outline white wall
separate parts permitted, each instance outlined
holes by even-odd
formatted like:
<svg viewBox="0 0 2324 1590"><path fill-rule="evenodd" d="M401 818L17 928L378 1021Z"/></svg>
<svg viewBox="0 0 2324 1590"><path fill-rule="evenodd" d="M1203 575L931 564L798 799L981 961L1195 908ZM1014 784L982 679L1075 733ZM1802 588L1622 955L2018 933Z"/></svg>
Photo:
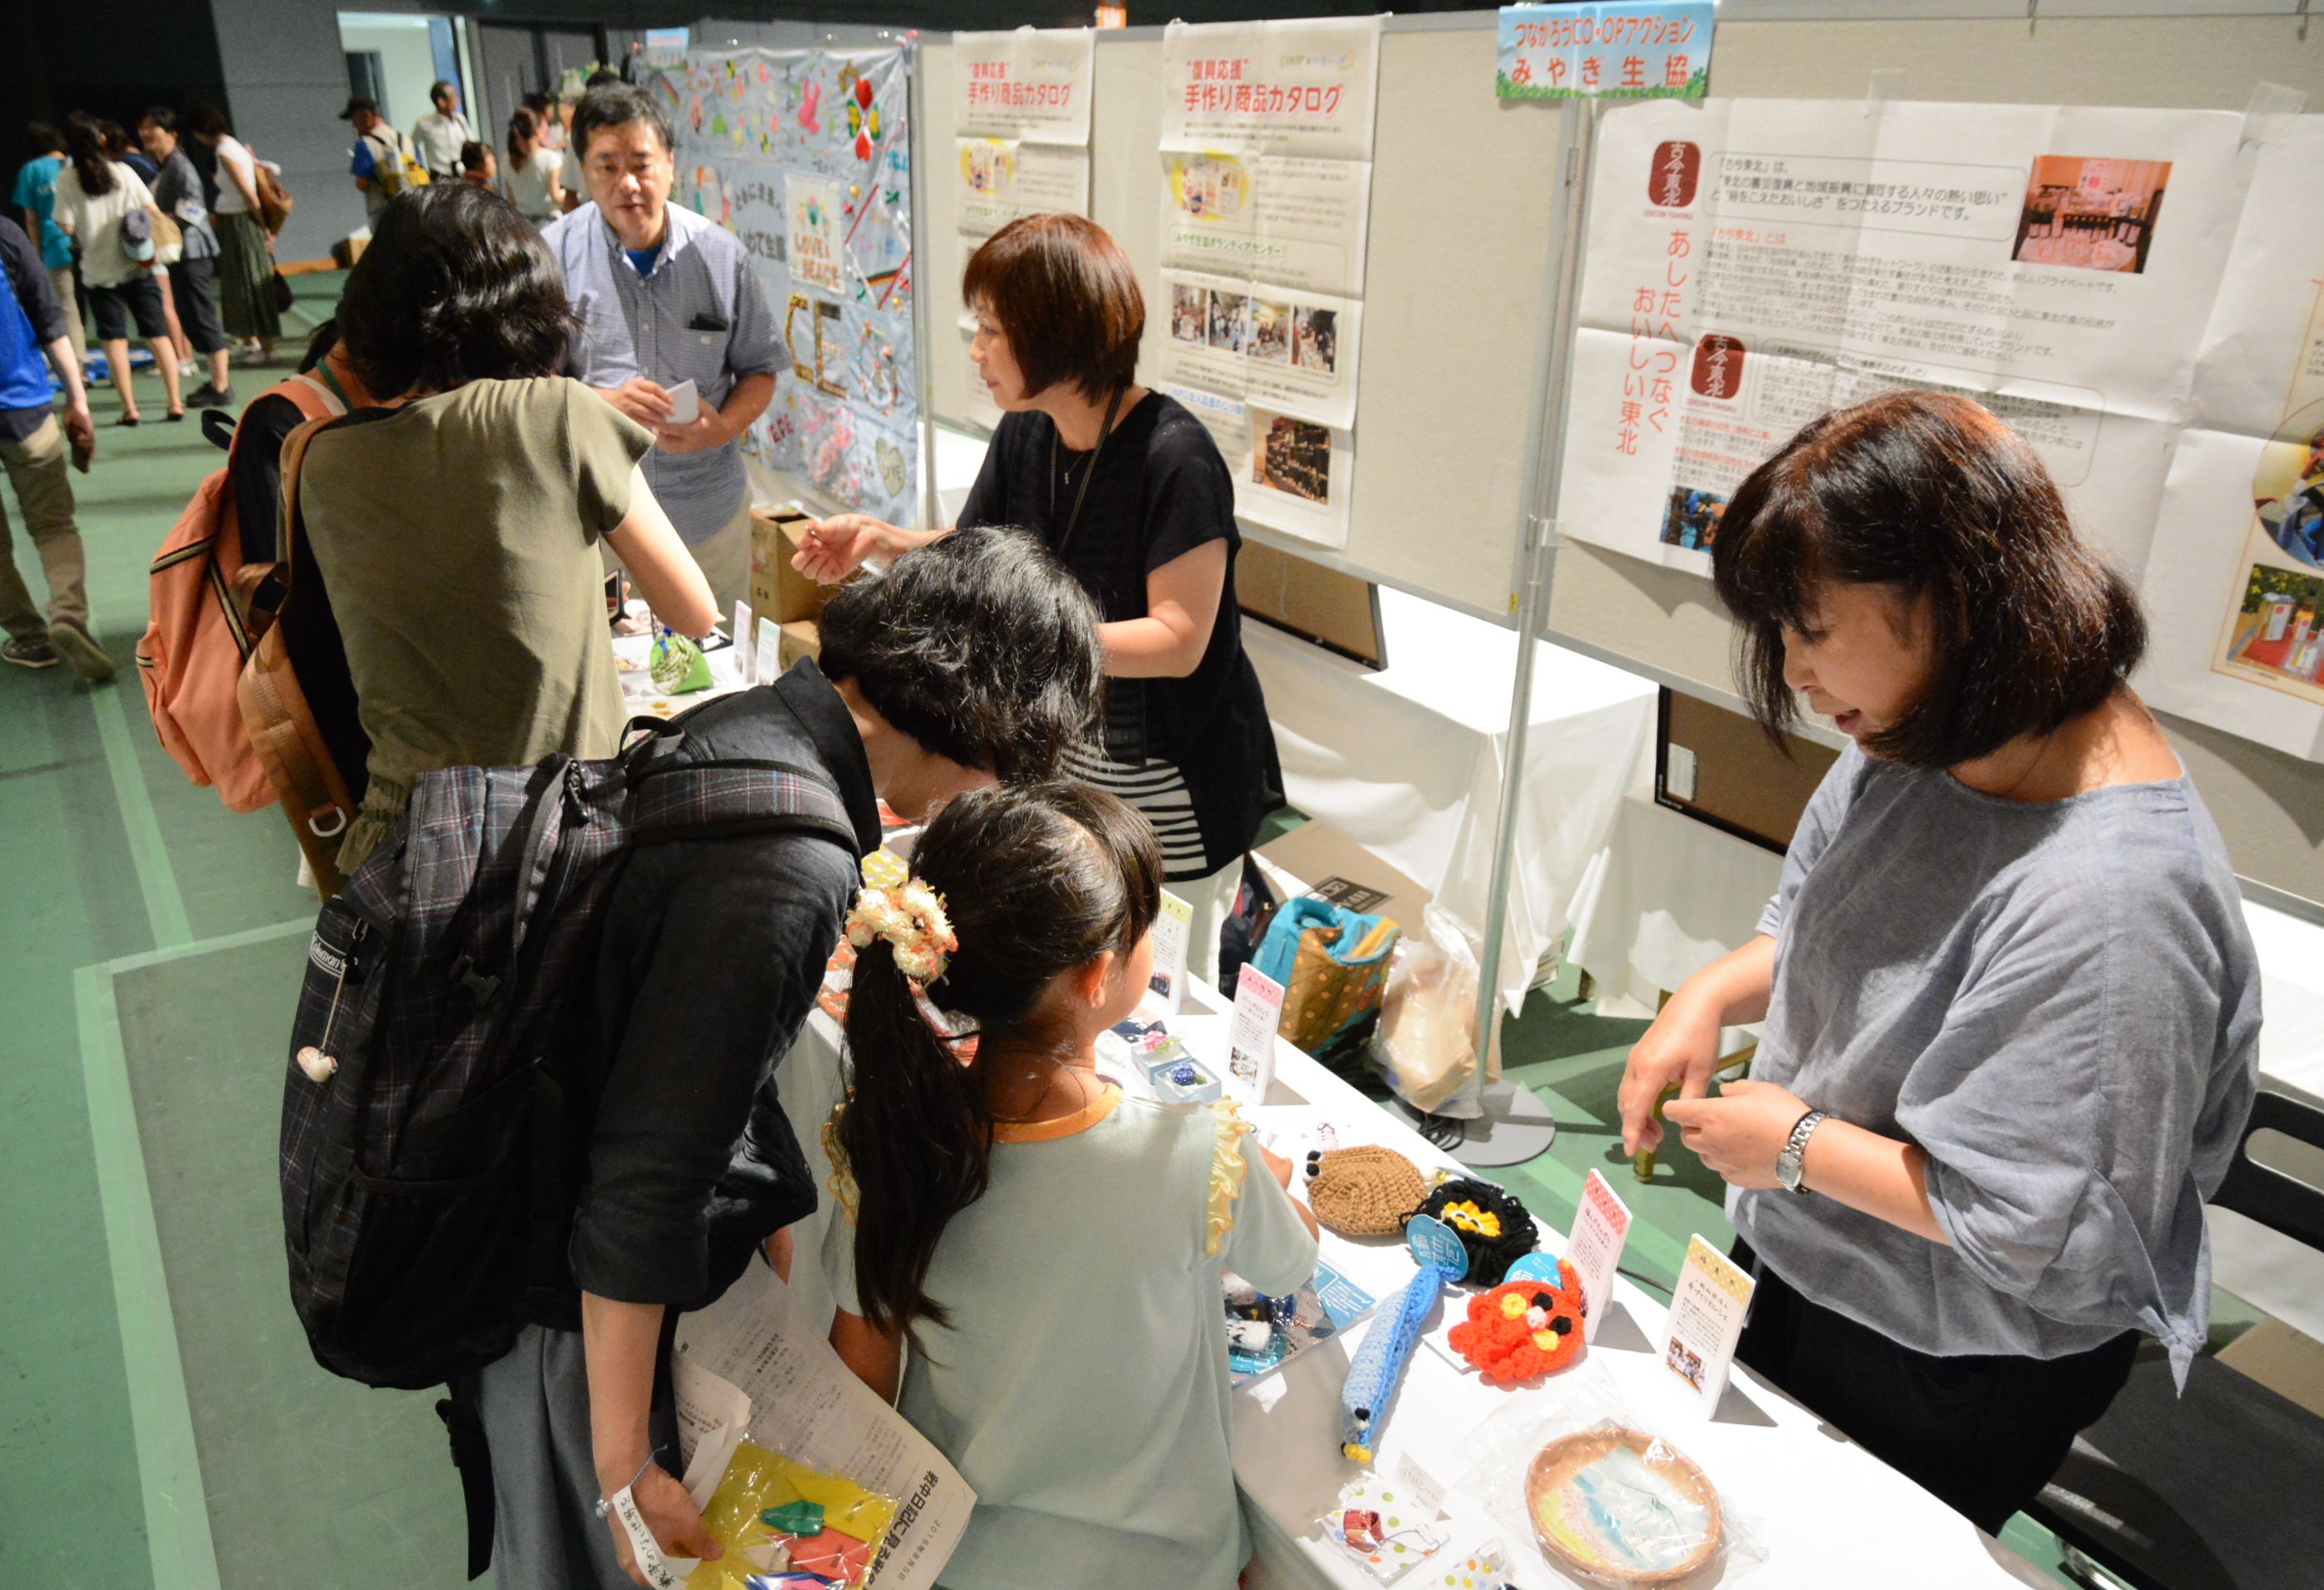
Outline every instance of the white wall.
<svg viewBox="0 0 2324 1590"><path fill-rule="evenodd" d="M375 51L381 55L383 71L383 112L391 124L407 133L419 119L433 110L428 93L437 77L427 15L340 12L337 20L342 50L346 52Z"/></svg>

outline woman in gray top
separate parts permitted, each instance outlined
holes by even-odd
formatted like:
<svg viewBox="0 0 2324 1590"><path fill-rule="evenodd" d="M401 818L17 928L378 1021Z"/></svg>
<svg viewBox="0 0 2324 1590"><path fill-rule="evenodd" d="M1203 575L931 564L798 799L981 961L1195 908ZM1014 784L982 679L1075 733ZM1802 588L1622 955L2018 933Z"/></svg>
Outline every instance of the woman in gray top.
<svg viewBox="0 0 2324 1590"><path fill-rule="evenodd" d="M2164 736L2125 682L2144 652L2145 627L2129 587L2075 537L2054 483L2029 446L1974 401L1904 391L1815 420L1742 483L1712 547L1719 593L1743 626L1745 688L1764 727L1781 730L1802 695L1853 741L1808 804L1757 938L1687 980L1631 1054L1620 1096L1626 1150L1660 1142L1653 1107L1668 1088L1681 1139L1730 1184L1729 1210L1760 1285L1738 1356L1991 1532L2034 1496L2126 1381L2139 1332L2158 1337L2181 1375L2208 1328L2209 1264L2202 1206L2227 1170L2255 1089L2260 981L2222 840ZM1753 1078L1705 1098L1721 1025L1766 1021Z"/></svg>

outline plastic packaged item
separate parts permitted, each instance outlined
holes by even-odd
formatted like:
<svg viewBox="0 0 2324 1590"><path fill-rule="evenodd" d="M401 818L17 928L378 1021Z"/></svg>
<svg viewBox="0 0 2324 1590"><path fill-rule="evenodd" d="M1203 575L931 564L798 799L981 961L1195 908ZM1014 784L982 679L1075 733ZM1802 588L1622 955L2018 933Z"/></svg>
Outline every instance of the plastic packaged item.
<svg viewBox="0 0 2324 1590"><path fill-rule="evenodd" d="M727 1549L721 1560L702 1562L687 1581L687 1590L748 1590L808 1583L797 1576L807 1574L826 1585L858 1586L867 1585L899 1507L898 1500L868 1490L849 1479L812 1468L746 1440L740 1444L704 1512L705 1523Z"/></svg>
<svg viewBox="0 0 2324 1590"><path fill-rule="evenodd" d="M649 658L648 671L656 689L667 694L687 694L707 688L714 683L711 669L698 644L687 637L664 630L656 636Z"/></svg>
<svg viewBox="0 0 2324 1590"><path fill-rule="evenodd" d="M1152 1089L1157 1098L1167 1104L1185 1105L1216 1102L1222 1095L1222 1080L1200 1063L1183 1053L1177 1060L1150 1074Z"/></svg>
<svg viewBox="0 0 2324 1590"><path fill-rule="evenodd" d="M1447 1539L1439 1526L1439 1511L1384 1475L1369 1469L1346 1484L1331 1510L1316 1522L1323 1538L1373 1578L1385 1584L1438 1552Z"/></svg>
<svg viewBox="0 0 2324 1590"><path fill-rule="evenodd" d="M1482 1495L1512 1539L1530 1540L1544 1562L1571 1581L1616 1590L1709 1590L1766 1562L1758 1532L1720 1493L1712 1477L1675 1445L1632 1414L1602 1371L1585 1364L1572 1375L1554 1379L1485 1423L1473 1439L1477 1465L1461 1484L1463 1491Z"/></svg>
<svg viewBox="0 0 2324 1590"><path fill-rule="evenodd" d="M1425 940L1406 937L1387 980L1379 1027L1373 1048L1375 1064L1400 1098L1419 1112L1435 1113L1462 1089L1473 1073L1481 941L1457 918L1432 903L1424 907Z"/></svg>

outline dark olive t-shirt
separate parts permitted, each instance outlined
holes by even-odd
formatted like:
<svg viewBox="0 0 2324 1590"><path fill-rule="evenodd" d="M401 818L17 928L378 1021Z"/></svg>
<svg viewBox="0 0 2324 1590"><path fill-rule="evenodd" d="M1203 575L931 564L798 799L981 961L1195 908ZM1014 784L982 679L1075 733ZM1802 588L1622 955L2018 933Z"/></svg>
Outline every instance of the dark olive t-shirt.
<svg viewBox="0 0 2324 1590"><path fill-rule="evenodd" d="M1101 453L1064 560L1111 622L1148 617L1147 578L1156 570L1213 540L1227 542L1229 567L1208 648L1194 671L1185 679L1107 680L1103 743L1108 760L1128 769L1168 762L1182 773L1201 834L1205 870L1216 870L1248 848L1261 822L1281 801L1282 777L1259 682L1240 643L1233 563L1240 544L1230 473L1209 433L1185 407L1159 393L1151 393L1120 415ZM1016 526L1031 529L1057 551L1092 456L1060 446L1054 422L1042 412L1005 415L959 519L963 526Z"/></svg>

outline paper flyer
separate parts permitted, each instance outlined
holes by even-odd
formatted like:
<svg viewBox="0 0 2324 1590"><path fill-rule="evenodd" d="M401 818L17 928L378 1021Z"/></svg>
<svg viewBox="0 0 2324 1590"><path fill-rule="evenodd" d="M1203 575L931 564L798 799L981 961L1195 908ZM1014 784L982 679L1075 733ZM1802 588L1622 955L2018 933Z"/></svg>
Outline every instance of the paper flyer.
<svg viewBox="0 0 2324 1590"><path fill-rule="evenodd" d="M2135 683L2149 703L2311 761L2324 761L2324 211L2312 201L2324 188L2324 115L2285 120L2255 152L2247 200L2194 373L2194 406L2202 418L2180 438L2164 491L2143 593L2150 625L2149 657Z"/></svg>
<svg viewBox="0 0 2324 1590"><path fill-rule="evenodd" d="M1360 294L1368 235L1370 171L1370 161L1305 159L1199 149L1164 149L1160 154L1164 174L1160 247L1164 267L1240 275L1250 280L1323 293Z"/></svg>
<svg viewBox="0 0 2324 1590"><path fill-rule="evenodd" d="M1194 411L1217 440L1236 481L1239 514L1330 547L1347 543L1380 23L1375 18L1166 27L1160 277L1145 353L1160 388Z"/></svg>
<svg viewBox="0 0 2324 1590"><path fill-rule="evenodd" d="M2025 436L2057 478L2079 522L2135 580L2145 562L2183 401L2241 204L2240 117L2220 113L1981 105L1972 118L1948 104L1712 100L1699 106L1656 101L1614 106L1600 125L1564 463L1564 509L1569 533L1645 559L1706 574L1720 513L1741 479L1816 414L1904 387L1935 387L1972 395Z"/></svg>
<svg viewBox="0 0 2324 1590"><path fill-rule="evenodd" d="M960 32L952 38L955 69L955 127L963 135L1086 146L1090 137L1094 32L1089 28L1037 30L1027 26L1010 32Z"/></svg>
<svg viewBox="0 0 2324 1590"><path fill-rule="evenodd" d="M1320 1261L1314 1279L1286 1300L1287 1308L1268 1311L1260 1304L1244 1304L1244 1313L1271 1312L1268 1320L1237 1318L1235 1298L1252 1290L1230 1274L1226 1280L1231 1371L1236 1386L1278 1367L1314 1344L1333 1337L1371 1309L1376 1299L1330 1264Z"/></svg>
<svg viewBox="0 0 2324 1590"><path fill-rule="evenodd" d="M1047 213L1087 214L1090 167L1087 148L992 138L957 139L958 220L962 234L980 240L1023 216Z"/></svg>
<svg viewBox="0 0 2324 1590"><path fill-rule="evenodd" d="M1754 1279L1697 1234L1691 1236L1687 1255L1673 1293L1664 1358L1665 1366L1690 1389L1705 1418L1714 1412L1722 1393L1755 1286Z"/></svg>
<svg viewBox="0 0 2324 1590"><path fill-rule="evenodd" d="M1632 1216L1600 1172L1593 1168L1589 1173L1563 1256L1576 1271L1585 1306L1585 1342L1593 1341L1613 1296L1619 1259Z"/></svg>
<svg viewBox="0 0 2324 1590"><path fill-rule="evenodd" d="M800 1321L788 1291L765 1264L754 1263L717 1303L681 1319L673 1352L673 1376L685 1382L701 1370L748 1400L749 1439L793 1459L902 1501L871 1583L874 1590L930 1590L966 1528L975 1494L937 1449L844 1367L827 1342ZM712 1397L695 1392L693 1425L709 1428L731 1413L731 1401L714 1388Z"/></svg>
<svg viewBox="0 0 2324 1590"><path fill-rule="evenodd" d="M1165 381L1157 388L1188 409L1210 431L1235 483L1238 516L1328 546L1344 546L1348 531L1350 491L1355 455L1352 431L1299 419L1213 390Z"/></svg>

